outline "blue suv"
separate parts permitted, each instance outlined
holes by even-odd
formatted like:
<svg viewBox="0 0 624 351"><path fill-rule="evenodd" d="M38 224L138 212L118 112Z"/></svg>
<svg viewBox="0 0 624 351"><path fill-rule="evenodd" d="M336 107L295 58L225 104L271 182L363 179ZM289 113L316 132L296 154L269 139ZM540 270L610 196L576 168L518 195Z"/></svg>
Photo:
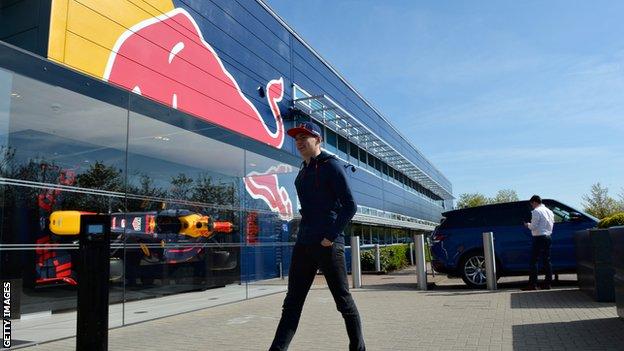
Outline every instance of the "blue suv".
<svg viewBox="0 0 624 351"><path fill-rule="evenodd" d="M449 211L442 214L444 218L432 234L431 241L432 265L435 271L462 278L467 285L473 287L485 287L486 281L482 236L482 232L494 232L494 238L497 269L497 276L528 275L531 250L531 232L522 224L531 220L531 208L528 201L495 204ZM596 226L597 219L554 200L543 200L543 204L552 210L555 216L555 223L552 236L551 259L554 274L576 272L576 262L574 242L574 232Z"/></svg>

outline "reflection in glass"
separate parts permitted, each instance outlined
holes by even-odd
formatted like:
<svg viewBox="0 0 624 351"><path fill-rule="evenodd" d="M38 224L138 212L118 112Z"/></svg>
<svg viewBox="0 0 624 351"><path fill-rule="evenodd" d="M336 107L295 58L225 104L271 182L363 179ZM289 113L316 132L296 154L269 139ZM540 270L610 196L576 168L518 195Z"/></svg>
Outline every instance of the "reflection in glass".
<svg viewBox="0 0 624 351"><path fill-rule="evenodd" d="M125 284L128 292L127 301L131 300L134 293L139 291L142 296L153 297L187 291L201 290L240 282L240 251L242 220L240 214L241 180L243 172L244 156L243 150L187 130L135 113L131 113L129 127L127 212L119 216L117 229L122 236L124 247Z"/></svg>

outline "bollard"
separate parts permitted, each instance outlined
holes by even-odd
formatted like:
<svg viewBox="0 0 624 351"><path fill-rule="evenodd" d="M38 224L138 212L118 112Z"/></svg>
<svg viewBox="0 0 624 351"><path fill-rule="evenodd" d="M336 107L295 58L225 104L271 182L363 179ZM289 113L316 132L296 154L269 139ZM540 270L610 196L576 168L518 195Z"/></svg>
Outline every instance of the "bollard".
<svg viewBox="0 0 624 351"><path fill-rule="evenodd" d="M493 232L485 232L483 234L484 255L485 259L485 270L487 282L487 290L497 290L496 273L496 266L495 259L494 242Z"/></svg>
<svg viewBox="0 0 624 351"><path fill-rule="evenodd" d="M380 250L379 244L375 244L374 251L375 249L375 268L376 272L380 272L381 270Z"/></svg>
<svg viewBox="0 0 624 351"><path fill-rule="evenodd" d="M413 267L415 263L414 256L414 243L409 243L410 257L410 262Z"/></svg>
<svg viewBox="0 0 624 351"><path fill-rule="evenodd" d="M76 350L108 350L108 331L109 269L110 241L110 215L92 215L81 218L81 232L79 241L80 251L80 260L78 270L77 319Z"/></svg>
<svg viewBox="0 0 624 351"><path fill-rule="evenodd" d="M79 249L76 267L78 282L77 296L76 337L76 351L104 351L108 349L108 315L110 264L110 244L111 216L106 214L98 214L84 213L77 211L55 211L50 216L49 230L56 235L79 235Z"/></svg>
<svg viewBox="0 0 624 351"><path fill-rule="evenodd" d="M418 290L427 290L427 279L426 266L424 246L424 234L414 234L415 251L416 265L417 276Z"/></svg>
<svg viewBox="0 0 624 351"><path fill-rule="evenodd" d="M361 288L361 271L360 248L360 236L351 236L351 260L352 284L353 288Z"/></svg>

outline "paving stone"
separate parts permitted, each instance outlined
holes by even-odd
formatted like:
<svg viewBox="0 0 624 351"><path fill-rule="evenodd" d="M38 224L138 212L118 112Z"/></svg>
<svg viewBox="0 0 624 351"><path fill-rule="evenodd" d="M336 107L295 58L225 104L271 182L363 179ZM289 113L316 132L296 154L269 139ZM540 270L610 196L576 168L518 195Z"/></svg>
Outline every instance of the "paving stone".
<svg viewBox="0 0 624 351"><path fill-rule="evenodd" d="M522 281L500 284L501 290L490 292L465 289L458 281L436 276L437 289L423 292L415 290L413 270L389 276L363 276L364 288L352 291L362 317L367 348L373 350L572 350L580 349L624 350L624 322L618 318L613 304L594 302L572 284L557 287L548 291L521 292ZM284 293L267 296L109 330L109 350L173 349L177 350L266 350L270 344L279 320ZM319 277L308 297L297 333L289 350L348 350L348 341L343 322L321 277ZM73 349L76 339L66 339L25 348L28 351Z"/></svg>

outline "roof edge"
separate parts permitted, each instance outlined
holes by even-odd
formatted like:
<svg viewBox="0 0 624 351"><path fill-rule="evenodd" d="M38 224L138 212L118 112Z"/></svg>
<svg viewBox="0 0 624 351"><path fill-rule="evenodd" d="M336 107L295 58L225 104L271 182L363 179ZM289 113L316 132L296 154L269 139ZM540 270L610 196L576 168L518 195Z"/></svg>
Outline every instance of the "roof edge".
<svg viewBox="0 0 624 351"><path fill-rule="evenodd" d="M370 102L341 74L326 60L309 44L280 16L263 0L255 0L270 14L299 41L308 49L328 68L345 84L369 107L385 122L426 161L438 172L441 177L449 183L451 183L449 179L415 146L386 118L384 114L383 114ZM452 194L452 184L449 190Z"/></svg>

